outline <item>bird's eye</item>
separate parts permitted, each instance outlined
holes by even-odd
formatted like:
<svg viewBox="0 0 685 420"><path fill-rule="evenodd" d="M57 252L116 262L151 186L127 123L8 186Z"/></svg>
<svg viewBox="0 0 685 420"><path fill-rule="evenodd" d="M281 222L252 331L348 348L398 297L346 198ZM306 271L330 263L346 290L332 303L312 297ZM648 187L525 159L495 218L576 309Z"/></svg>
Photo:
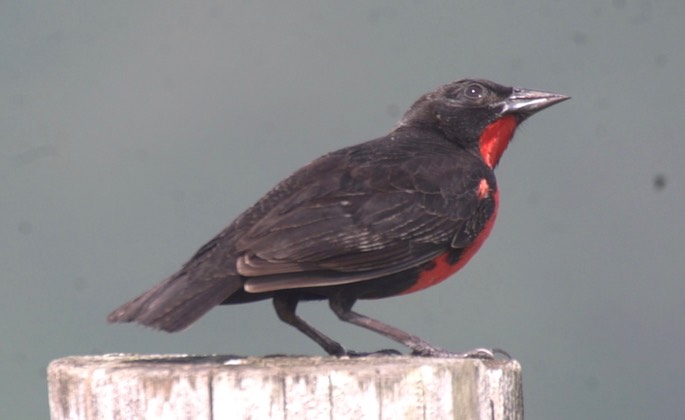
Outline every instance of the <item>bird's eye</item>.
<svg viewBox="0 0 685 420"><path fill-rule="evenodd" d="M484 97L486 93L485 89L482 85L473 83L467 86L464 91L465 96L471 99L480 99Z"/></svg>

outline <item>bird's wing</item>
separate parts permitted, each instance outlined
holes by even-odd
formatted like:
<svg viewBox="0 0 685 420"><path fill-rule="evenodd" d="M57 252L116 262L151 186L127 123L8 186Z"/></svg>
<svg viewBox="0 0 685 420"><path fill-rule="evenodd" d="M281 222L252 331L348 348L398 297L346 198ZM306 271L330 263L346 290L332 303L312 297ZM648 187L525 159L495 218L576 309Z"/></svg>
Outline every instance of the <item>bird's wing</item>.
<svg viewBox="0 0 685 420"><path fill-rule="evenodd" d="M368 162L363 165L354 165L343 155L326 158L340 160L334 164L325 162L329 170L324 179L316 179L306 184L291 180L288 185L296 185L288 198L280 201L237 240L236 247L241 256L237 260L238 273L248 278L244 287L251 292L263 292L291 288L325 286L361 281L401 271L428 262L451 247L463 248L473 240L494 210L494 199L485 197L479 191L482 173L452 160L454 156L434 156L411 159L401 162Z"/></svg>

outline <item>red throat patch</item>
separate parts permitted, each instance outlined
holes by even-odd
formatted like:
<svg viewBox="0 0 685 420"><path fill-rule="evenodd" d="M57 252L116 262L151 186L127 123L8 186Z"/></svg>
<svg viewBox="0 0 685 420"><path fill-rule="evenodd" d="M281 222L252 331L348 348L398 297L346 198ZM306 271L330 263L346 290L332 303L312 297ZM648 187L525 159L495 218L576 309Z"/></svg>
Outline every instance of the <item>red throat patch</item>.
<svg viewBox="0 0 685 420"><path fill-rule="evenodd" d="M488 166L492 168L496 166L514 134L518 124L516 117L512 115L506 115L489 124L484 130L480 138L479 143L480 152L483 159Z"/></svg>

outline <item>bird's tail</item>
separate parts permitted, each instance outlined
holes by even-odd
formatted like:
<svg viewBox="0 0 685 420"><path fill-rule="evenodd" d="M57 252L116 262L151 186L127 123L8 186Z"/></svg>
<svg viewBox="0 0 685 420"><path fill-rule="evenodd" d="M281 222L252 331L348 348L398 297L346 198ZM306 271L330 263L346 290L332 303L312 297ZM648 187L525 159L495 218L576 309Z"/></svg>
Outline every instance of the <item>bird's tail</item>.
<svg viewBox="0 0 685 420"><path fill-rule="evenodd" d="M231 275L221 278L210 276L197 276L192 272L186 272L182 270L158 284L148 291L113 311L108 317L108 322L137 322L144 325L170 332L182 330L191 324L215 306L220 304L236 291L243 286L239 276Z"/></svg>

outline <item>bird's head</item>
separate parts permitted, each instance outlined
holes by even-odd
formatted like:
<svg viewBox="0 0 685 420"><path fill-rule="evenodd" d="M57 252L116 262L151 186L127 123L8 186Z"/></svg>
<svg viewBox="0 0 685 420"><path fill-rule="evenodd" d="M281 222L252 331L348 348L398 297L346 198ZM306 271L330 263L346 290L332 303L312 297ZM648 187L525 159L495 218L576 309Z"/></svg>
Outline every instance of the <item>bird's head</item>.
<svg viewBox="0 0 685 420"><path fill-rule="evenodd" d="M464 79L441 86L418 99L400 120L399 127L420 127L438 130L450 141L464 148L478 150L484 161L491 167L495 167L509 143L517 126L527 118L539 111L569 98L555 93L505 86L484 79Z"/></svg>

